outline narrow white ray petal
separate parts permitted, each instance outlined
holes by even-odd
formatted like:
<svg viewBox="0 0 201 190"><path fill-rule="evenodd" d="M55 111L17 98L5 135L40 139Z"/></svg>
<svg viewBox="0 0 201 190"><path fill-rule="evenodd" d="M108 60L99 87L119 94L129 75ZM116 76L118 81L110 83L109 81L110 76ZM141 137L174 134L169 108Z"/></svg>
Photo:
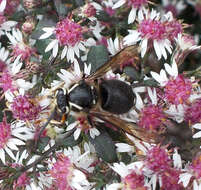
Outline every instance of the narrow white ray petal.
<svg viewBox="0 0 201 190"><path fill-rule="evenodd" d="M120 7L127 2L125 1L127 0L119 0L113 5L112 9L115 9Z"/></svg>
<svg viewBox="0 0 201 190"><path fill-rule="evenodd" d="M58 42L56 39L54 40L52 40L48 45L45 50L45 52L47 52L51 50L53 47L54 49L54 47Z"/></svg>
<svg viewBox="0 0 201 190"><path fill-rule="evenodd" d="M0 12L2 13L4 10L6 6L6 2L8 2L6 0L2 0L2 1L0 5Z"/></svg>
<svg viewBox="0 0 201 190"><path fill-rule="evenodd" d="M6 33L6 34L10 41L13 45L16 45L17 43L16 39L9 33Z"/></svg>
<svg viewBox="0 0 201 190"><path fill-rule="evenodd" d="M141 57L143 58L147 50L147 47L148 39L146 38L142 40L141 45Z"/></svg>
<svg viewBox="0 0 201 190"><path fill-rule="evenodd" d="M18 28L16 31L16 37L19 42L23 42L23 37L21 32Z"/></svg>
<svg viewBox="0 0 201 190"><path fill-rule="evenodd" d="M73 49L75 53L78 58L80 57L79 52L79 47L78 46L74 46Z"/></svg>
<svg viewBox="0 0 201 190"><path fill-rule="evenodd" d="M75 128L78 123L79 122L73 122L75 123L71 123L69 126L68 124L67 131L73 130L71 129Z"/></svg>
<svg viewBox="0 0 201 190"><path fill-rule="evenodd" d="M159 61L161 58L162 53L161 52L160 47L156 39L155 41L154 39L153 43L155 52L158 58Z"/></svg>
<svg viewBox="0 0 201 190"><path fill-rule="evenodd" d="M170 41L167 39L165 39L164 47L165 47L171 55L172 51L171 49L172 47Z"/></svg>
<svg viewBox="0 0 201 190"><path fill-rule="evenodd" d="M81 76L82 74L81 69L80 71L80 67L78 61L74 61L74 70L77 76Z"/></svg>
<svg viewBox="0 0 201 190"><path fill-rule="evenodd" d="M179 178L180 178L178 182L178 184L182 182L184 187L187 187L189 183L192 176L192 174L188 173L184 173L180 175Z"/></svg>
<svg viewBox="0 0 201 190"><path fill-rule="evenodd" d="M24 145L26 144L21 140L16 138L12 138L12 142L19 146Z"/></svg>
<svg viewBox="0 0 201 190"><path fill-rule="evenodd" d="M15 160L15 157L12 151L7 147L5 147L5 150L8 155L14 160Z"/></svg>
<svg viewBox="0 0 201 190"><path fill-rule="evenodd" d="M200 129L201 131L201 123L197 123L198 124L194 124L192 127L196 129Z"/></svg>
<svg viewBox="0 0 201 190"><path fill-rule="evenodd" d="M0 158L5 165L5 153L4 149L0 149Z"/></svg>
<svg viewBox="0 0 201 190"><path fill-rule="evenodd" d="M193 138L201 138L201 131L198 132L193 135Z"/></svg>
<svg viewBox="0 0 201 190"><path fill-rule="evenodd" d="M2 25L1 23L1 27L3 30L10 31L11 27L13 27L18 23L15 21L8 21L4 22Z"/></svg>
<svg viewBox="0 0 201 190"><path fill-rule="evenodd" d="M4 54L5 48L6 47L2 47L0 50L0 56L3 61L3 59L2 58Z"/></svg>
<svg viewBox="0 0 201 190"><path fill-rule="evenodd" d="M138 12L138 19L141 21L144 19L143 10L144 9L140 9Z"/></svg>
<svg viewBox="0 0 201 190"><path fill-rule="evenodd" d="M158 73L151 71L150 73L155 80L159 83L161 82L161 77Z"/></svg>
<svg viewBox="0 0 201 190"><path fill-rule="evenodd" d="M61 59L62 59L66 56L67 52L67 48L68 50L67 46L64 46L64 47L61 54Z"/></svg>
<svg viewBox="0 0 201 190"><path fill-rule="evenodd" d="M81 51L86 51L86 49L84 45L80 42L78 46Z"/></svg>
<svg viewBox="0 0 201 190"><path fill-rule="evenodd" d="M43 34L38 38L41 39L45 39L51 36L53 34L51 32L47 32Z"/></svg>
<svg viewBox="0 0 201 190"><path fill-rule="evenodd" d="M176 78L178 75L178 68L177 64L175 60L173 60L172 67L172 76L174 76Z"/></svg>
<svg viewBox="0 0 201 190"><path fill-rule="evenodd" d="M53 57L56 57L58 52L58 44L57 42L53 48L53 55L52 53Z"/></svg>
<svg viewBox="0 0 201 190"><path fill-rule="evenodd" d="M159 45L162 56L163 54L164 59L167 59L167 55L163 42L160 42Z"/></svg>
<svg viewBox="0 0 201 190"><path fill-rule="evenodd" d="M81 131L81 129L79 128L77 128L74 133L73 135L75 140L77 140L79 138Z"/></svg>
<svg viewBox="0 0 201 190"><path fill-rule="evenodd" d="M172 76L172 68L169 64L165 63L164 66L167 73L171 76Z"/></svg>
<svg viewBox="0 0 201 190"><path fill-rule="evenodd" d="M135 93L136 97L136 105L135 105L138 110L141 110L144 106L143 102L139 94L137 93Z"/></svg>
<svg viewBox="0 0 201 190"><path fill-rule="evenodd" d="M67 56L67 60L71 62L74 62L74 53L73 48L68 48Z"/></svg>
<svg viewBox="0 0 201 190"><path fill-rule="evenodd" d="M137 9L133 7L132 8L129 14L128 19L128 24L130 24L134 22L136 17L136 13Z"/></svg>
<svg viewBox="0 0 201 190"><path fill-rule="evenodd" d="M12 150L18 150L18 148L12 141L8 141L7 143L7 147L11 149Z"/></svg>

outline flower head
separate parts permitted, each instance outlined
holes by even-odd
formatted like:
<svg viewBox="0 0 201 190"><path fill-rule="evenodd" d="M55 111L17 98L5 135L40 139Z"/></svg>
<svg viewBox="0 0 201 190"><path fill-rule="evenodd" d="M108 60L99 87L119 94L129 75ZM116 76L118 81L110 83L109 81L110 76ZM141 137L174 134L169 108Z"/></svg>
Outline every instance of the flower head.
<svg viewBox="0 0 201 190"><path fill-rule="evenodd" d="M22 34L20 30L18 28L17 30L13 29L12 32L12 36L10 33L6 33L12 45L10 46L12 46L12 50L13 50L11 54L13 57L13 59L15 59L19 56L22 61L25 60L29 60L31 56L31 55L35 53L35 49L33 48L29 45L24 42Z"/></svg>
<svg viewBox="0 0 201 190"><path fill-rule="evenodd" d="M165 148L157 146L153 146L150 150L148 150L145 162L145 165L151 170L155 172L160 172L164 171L164 172L171 167L171 159L170 159L168 154Z"/></svg>
<svg viewBox="0 0 201 190"><path fill-rule="evenodd" d="M178 170L173 168L171 168L167 169L167 170L163 172L162 177L161 175L162 184L161 188L163 189L167 189L182 190L184 189L183 185L182 185L178 183L179 181L179 176L181 173L182 172Z"/></svg>
<svg viewBox="0 0 201 190"><path fill-rule="evenodd" d="M178 75L175 80L170 78L168 82L165 86L164 91L164 96L167 101L171 103L176 105L181 104L182 104L187 101L187 100L190 96L192 91L192 84L190 80L183 77L185 76L181 75Z"/></svg>
<svg viewBox="0 0 201 190"><path fill-rule="evenodd" d="M80 25L73 21L68 18L65 18L57 23L56 27L47 28L49 27L47 27L42 29L46 32L41 36L40 35L40 39L45 39L54 34L56 39L52 40L48 46L46 47L45 52L47 52L51 50L53 51L53 57L57 57L56 56L58 52L59 45L64 47L61 54L61 59L63 59L66 55L68 61L74 62L76 60L75 55L79 58L79 51L81 50L85 50L83 34L85 32L84 28Z"/></svg>
<svg viewBox="0 0 201 190"><path fill-rule="evenodd" d="M77 150L74 150L70 149L66 151L64 151L64 154L60 153L58 153L57 158L55 162L51 164L49 172L51 176L53 179L53 184L55 184L58 189L59 190L67 190L76 189L81 190L88 187L90 185L86 178L85 174L81 172L78 168L79 167L75 167L76 162L74 161L81 159L81 156L79 159L78 155L79 157Z"/></svg>
<svg viewBox="0 0 201 190"><path fill-rule="evenodd" d="M15 160L15 157L12 151L14 151L18 150L17 144L18 146L26 144L22 141L23 140L27 140L28 139L33 137L33 136L30 132L30 130L25 127L24 126L22 123L14 123L8 124L6 120L6 116L4 116L3 120L0 124L0 157L1 161L5 164L5 161L7 157L5 157L5 153L7 153L11 159ZM21 140L19 139L23 139Z"/></svg>
<svg viewBox="0 0 201 190"><path fill-rule="evenodd" d="M32 120L37 118L39 113L41 110L41 109L40 105L36 104L38 103L36 102L27 95L21 96L23 95L18 95L14 100L11 106L12 112L13 112L13 116L18 119L26 121L27 120Z"/></svg>
<svg viewBox="0 0 201 190"><path fill-rule="evenodd" d="M138 123L140 127L150 130L156 130L160 127L162 123L165 119L165 115L163 113L162 109L159 107L155 105L152 105L145 107L141 110L139 122Z"/></svg>
<svg viewBox="0 0 201 190"><path fill-rule="evenodd" d="M170 12L165 15L162 17L160 17L160 14L153 10L150 12L146 9L139 19L139 23L137 27L137 30L129 30L129 34L124 38L124 44L127 45L132 45L140 41L141 55L143 58L148 48L148 50L153 46L155 51L158 58L159 59L161 59L162 55L165 59L167 59L167 55L166 50L170 53L172 52L171 49L172 48L171 43L178 35L179 34L183 31L182 26L179 21L175 20L172 16Z"/></svg>
<svg viewBox="0 0 201 190"><path fill-rule="evenodd" d="M201 122L201 99L198 99L196 100L191 104L190 105L185 111L185 120L188 122L193 124Z"/></svg>

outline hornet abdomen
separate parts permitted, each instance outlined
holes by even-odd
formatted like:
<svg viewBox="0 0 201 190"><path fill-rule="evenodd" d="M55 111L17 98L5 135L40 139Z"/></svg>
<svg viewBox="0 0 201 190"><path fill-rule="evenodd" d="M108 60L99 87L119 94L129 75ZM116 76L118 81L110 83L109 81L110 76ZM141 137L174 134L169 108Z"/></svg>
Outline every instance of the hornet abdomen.
<svg viewBox="0 0 201 190"><path fill-rule="evenodd" d="M101 107L105 110L115 114L123 114L127 112L132 108L134 104L134 100L135 96L132 90L131 86L124 82L119 80L104 80L100 83L99 87L100 91L101 103Z"/></svg>

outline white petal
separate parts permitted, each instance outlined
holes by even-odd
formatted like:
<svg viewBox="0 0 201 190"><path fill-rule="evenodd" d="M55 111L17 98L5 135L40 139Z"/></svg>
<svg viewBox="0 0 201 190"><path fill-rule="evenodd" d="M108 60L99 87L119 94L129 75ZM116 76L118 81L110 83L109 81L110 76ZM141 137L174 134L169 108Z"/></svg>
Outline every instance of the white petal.
<svg viewBox="0 0 201 190"><path fill-rule="evenodd" d="M2 149L0 149L0 158L5 165L5 151Z"/></svg>
<svg viewBox="0 0 201 190"><path fill-rule="evenodd" d="M193 138L201 138L201 131L197 132L197 133L193 135Z"/></svg>
<svg viewBox="0 0 201 190"><path fill-rule="evenodd" d="M54 48L54 47L58 42L56 39L54 40L52 40L48 45L45 50L45 52L47 52Z"/></svg>
<svg viewBox="0 0 201 190"><path fill-rule="evenodd" d="M159 61L161 58L162 53L161 52L160 47L157 41L158 40L154 40L153 45L154 45L154 49L158 58Z"/></svg>
<svg viewBox="0 0 201 190"><path fill-rule="evenodd" d="M61 55L61 59L62 59L66 56L67 52L67 46L65 46L62 51Z"/></svg>
<svg viewBox="0 0 201 190"><path fill-rule="evenodd" d="M192 127L196 129L200 129L201 131L201 123L198 123L192 126Z"/></svg>
<svg viewBox="0 0 201 190"><path fill-rule="evenodd" d="M13 153L9 148L5 147L5 150L10 157L14 160L15 160L15 157Z"/></svg>
<svg viewBox="0 0 201 190"><path fill-rule="evenodd" d="M8 141L7 144L8 147L13 150L18 150L18 148L12 141Z"/></svg>
<svg viewBox="0 0 201 190"><path fill-rule="evenodd" d="M147 50L147 47L148 39L144 38L146 39L142 40L141 45L141 57L143 58Z"/></svg>
<svg viewBox="0 0 201 190"><path fill-rule="evenodd" d="M136 17L136 13L137 9L133 7L132 8L129 14L128 19L128 24L130 24L134 22Z"/></svg>
<svg viewBox="0 0 201 190"><path fill-rule="evenodd" d="M73 135L75 140L77 140L79 138L81 131L80 127L79 129L78 127L74 133L74 135Z"/></svg>
<svg viewBox="0 0 201 190"><path fill-rule="evenodd" d="M118 2L113 5L112 9L114 9L118 8L127 2L125 1L127 0L119 0Z"/></svg>
<svg viewBox="0 0 201 190"><path fill-rule="evenodd" d="M188 173L184 173L180 175L180 180L179 178L178 184L182 182L184 187L187 187L189 183L192 176L193 175Z"/></svg>
<svg viewBox="0 0 201 190"><path fill-rule="evenodd" d="M6 0L3 0L0 5L0 12L3 12L6 6Z"/></svg>
<svg viewBox="0 0 201 190"><path fill-rule="evenodd" d="M41 39L45 39L51 36L52 34L53 33L49 33L47 32L43 34L38 38Z"/></svg>
<svg viewBox="0 0 201 190"><path fill-rule="evenodd" d="M53 48L53 55L52 53L53 57L56 57L58 52L58 44L57 42Z"/></svg>
<svg viewBox="0 0 201 190"><path fill-rule="evenodd" d="M26 144L21 140L16 138L12 138L12 142L19 146L24 145Z"/></svg>

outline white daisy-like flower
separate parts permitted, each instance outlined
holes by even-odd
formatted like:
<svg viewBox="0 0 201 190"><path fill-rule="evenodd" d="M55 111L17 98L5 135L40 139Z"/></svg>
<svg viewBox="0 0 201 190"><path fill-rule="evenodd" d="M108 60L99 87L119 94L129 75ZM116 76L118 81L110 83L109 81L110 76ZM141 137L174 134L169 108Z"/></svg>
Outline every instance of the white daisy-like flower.
<svg viewBox="0 0 201 190"><path fill-rule="evenodd" d="M25 127L24 123L18 122L14 122L10 124L7 123L6 118L7 117L4 117L3 122L0 123L1 136L0 139L1 143L0 152L0 157L1 161L5 164L6 160L6 152L8 155L10 155L8 156L14 160L17 158L14 155L13 151L18 151L18 147L17 146L25 145L24 141L33 138L33 133L29 128Z"/></svg>
<svg viewBox="0 0 201 190"><path fill-rule="evenodd" d="M31 40L29 44L26 44L24 41L22 33L19 29L12 29L11 34L10 32L6 32L6 34L11 44L11 47L12 51L11 55L13 58L14 59L18 58L20 56L21 61L30 59L31 55L35 53L35 49L31 47L32 43Z"/></svg>
<svg viewBox="0 0 201 190"><path fill-rule="evenodd" d="M136 189L145 188L151 188L149 187L148 186L148 182L146 178L144 176L142 170L143 166L143 162L139 161L137 162L135 162L128 165L126 165L122 162L118 163L114 163L111 167L115 172L119 174L121 178L121 182L119 183L114 183L110 185L108 185L106 189L109 190L114 190L123 189L127 187L135 187Z"/></svg>
<svg viewBox="0 0 201 190"><path fill-rule="evenodd" d="M59 78L65 82L64 87L68 89L69 89L70 86L81 80L84 75L86 76L90 74L91 68L91 64L88 65L88 67L85 63L84 66L84 72L81 71L79 64L77 61L76 59L73 64L73 69L69 70L70 71L62 69L61 68L61 73L58 73ZM60 83L56 84L59 85L59 84Z"/></svg>
<svg viewBox="0 0 201 190"><path fill-rule="evenodd" d="M162 58L167 59L167 50L171 55L172 51L171 48L172 50L171 42L174 41L178 34L182 32L182 25L171 16L173 15L169 12L161 17L159 13L154 10L153 9L150 13L147 9L144 12L138 20L139 23L136 30L128 30L129 34L124 38L124 44L127 45L133 45L137 43L138 42L140 42L141 57L144 57L145 53L150 50L153 46L158 59ZM177 28L175 27L177 24Z"/></svg>
<svg viewBox="0 0 201 190"><path fill-rule="evenodd" d="M164 64L165 68L165 70L163 69L161 69L160 74L157 73L152 71L150 72L152 76L162 87L166 85L169 79L168 78L166 73L167 73L172 77L175 79L178 75L178 69L177 65L175 61L174 60L172 66L170 66L170 65L166 63Z"/></svg>
<svg viewBox="0 0 201 190"><path fill-rule="evenodd" d="M63 49L61 53L61 58L62 60L65 56L67 59L67 61L73 62L76 60L76 56L78 59L80 56L80 50L82 51L86 51L85 44L85 40L83 37L83 33L85 32L84 28L80 25L67 18L64 19L57 23L56 27L46 27L42 29L45 33L40 36L40 39L45 39L51 37L49 36L53 36L55 37L48 45L45 50L45 52L52 50L52 54L54 58L55 57L57 56L59 50L59 46L63 47Z"/></svg>
<svg viewBox="0 0 201 190"><path fill-rule="evenodd" d="M113 6L112 8L115 9L120 7L124 5L127 5L130 9L131 7L131 10L128 17L128 24L130 24L134 22L136 18L136 14L138 18L138 19L142 17L144 11L146 6L148 5L148 1L146 0L118 0Z"/></svg>
<svg viewBox="0 0 201 190"><path fill-rule="evenodd" d="M81 168L81 167L78 163L84 156L79 153L81 152L79 148L80 147L74 147L73 149L69 148L61 152L63 153L58 153L57 159L50 160L48 163L49 163L49 172L53 180L53 184L55 184L59 190L60 187L70 187L73 189L81 190L88 189L91 185L88 181L85 174L80 170L79 171L79 167ZM76 165L77 163L79 166Z"/></svg>
<svg viewBox="0 0 201 190"><path fill-rule="evenodd" d="M13 27L18 23L14 21L7 21L6 16L2 15L0 15L2 23L0 25L0 36L4 34L6 33L4 32L10 31L12 27ZM0 4L0 13L3 13L4 9L5 11L7 1L6 0L2 0Z"/></svg>

